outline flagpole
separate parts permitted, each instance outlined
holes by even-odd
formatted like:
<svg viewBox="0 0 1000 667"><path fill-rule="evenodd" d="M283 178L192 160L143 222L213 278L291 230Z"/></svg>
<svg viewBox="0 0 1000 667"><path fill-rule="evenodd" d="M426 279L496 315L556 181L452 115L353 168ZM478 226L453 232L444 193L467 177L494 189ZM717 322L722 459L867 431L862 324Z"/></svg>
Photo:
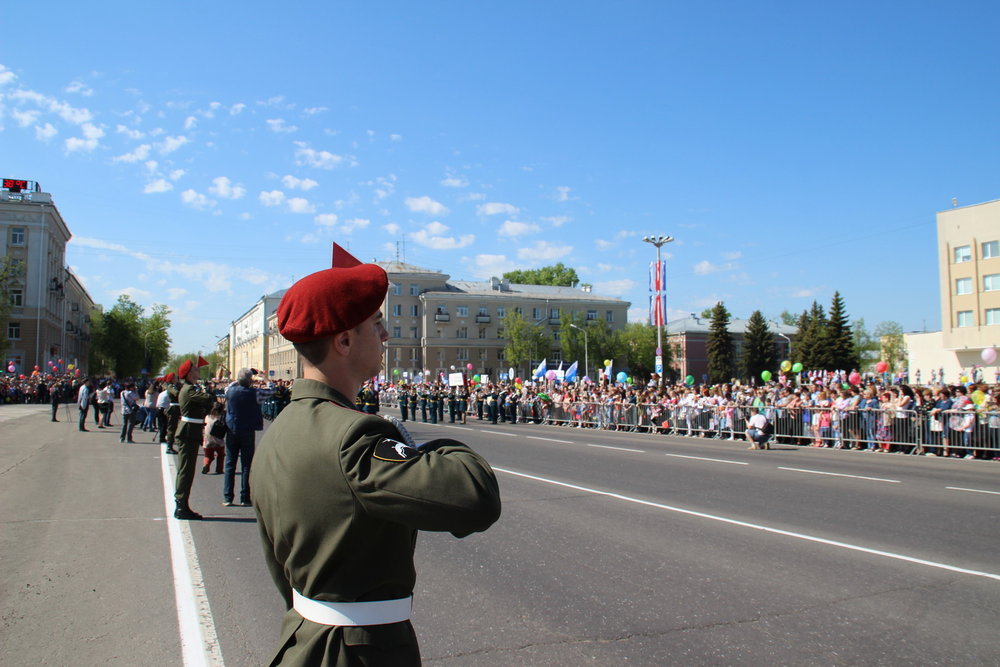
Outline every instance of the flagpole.
<svg viewBox="0 0 1000 667"><path fill-rule="evenodd" d="M663 387L662 346L662 329L665 324L666 317L665 308L661 296L663 285L664 270L661 261L661 247L667 243L672 242L674 237L661 235L656 237L645 236L642 241L653 244L656 248L656 277L655 281L656 291L656 305L654 310L657 314L655 318L657 335L657 346L656 355L661 361L658 374L658 387Z"/></svg>

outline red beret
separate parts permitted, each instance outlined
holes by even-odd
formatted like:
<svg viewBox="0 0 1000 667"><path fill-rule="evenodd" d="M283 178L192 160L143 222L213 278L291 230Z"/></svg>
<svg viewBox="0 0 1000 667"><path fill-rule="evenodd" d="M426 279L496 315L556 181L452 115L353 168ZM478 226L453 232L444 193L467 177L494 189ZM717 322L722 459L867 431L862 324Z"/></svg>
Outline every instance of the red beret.
<svg viewBox="0 0 1000 667"><path fill-rule="evenodd" d="M194 366L191 360L185 360L180 366L177 372L177 374L180 379L184 379L191 371Z"/></svg>
<svg viewBox="0 0 1000 667"><path fill-rule="evenodd" d="M163 378L166 382L170 383L174 382L175 378L175 376L174 372L170 372Z"/></svg>
<svg viewBox="0 0 1000 667"><path fill-rule="evenodd" d="M277 311L277 320L280 333L289 341L295 343L307 342L327 337L354 328L370 317L380 308L388 290L388 280L386 272L376 264L359 264L348 268L331 268L308 275L291 286L284 295Z"/></svg>

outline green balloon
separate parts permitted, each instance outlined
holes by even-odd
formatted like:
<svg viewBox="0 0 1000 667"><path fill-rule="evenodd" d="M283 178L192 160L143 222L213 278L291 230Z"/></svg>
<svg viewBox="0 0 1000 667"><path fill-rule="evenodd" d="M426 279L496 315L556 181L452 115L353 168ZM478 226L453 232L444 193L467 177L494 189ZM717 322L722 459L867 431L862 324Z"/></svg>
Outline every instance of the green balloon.
<svg viewBox="0 0 1000 667"><path fill-rule="evenodd" d="M695 379L693 375L687 375L685 379L685 384L689 386L691 386L695 383Z"/></svg>
<svg viewBox="0 0 1000 667"><path fill-rule="evenodd" d="M480 375L477 374L472 377L472 381L476 383L479 383L480 381Z"/></svg>
<svg viewBox="0 0 1000 667"><path fill-rule="evenodd" d="M796 362L792 367L792 371L795 373L799 373L803 370L803 366L800 362Z"/></svg>
<svg viewBox="0 0 1000 667"><path fill-rule="evenodd" d="M768 370L763 370L760 375L762 380L765 382L771 381L770 380L772 376L771 372Z"/></svg>
<svg viewBox="0 0 1000 667"><path fill-rule="evenodd" d="M400 370L398 368L393 370L393 375L398 375L400 374Z"/></svg>

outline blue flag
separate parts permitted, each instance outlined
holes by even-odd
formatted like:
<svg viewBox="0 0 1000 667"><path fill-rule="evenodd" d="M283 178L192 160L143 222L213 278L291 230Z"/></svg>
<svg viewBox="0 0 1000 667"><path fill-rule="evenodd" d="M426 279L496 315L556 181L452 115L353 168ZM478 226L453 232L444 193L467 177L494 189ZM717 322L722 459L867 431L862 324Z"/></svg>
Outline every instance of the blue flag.
<svg viewBox="0 0 1000 667"><path fill-rule="evenodd" d="M543 359L539 365L534 371L532 375L533 379L537 379L545 374L547 366L547 360Z"/></svg>
<svg viewBox="0 0 1000 667"><path fill-rule="evenodd" d="M576 360L568 368L565 373L564 378L564 382L572 382L576 380L578 363Z"/></svg>

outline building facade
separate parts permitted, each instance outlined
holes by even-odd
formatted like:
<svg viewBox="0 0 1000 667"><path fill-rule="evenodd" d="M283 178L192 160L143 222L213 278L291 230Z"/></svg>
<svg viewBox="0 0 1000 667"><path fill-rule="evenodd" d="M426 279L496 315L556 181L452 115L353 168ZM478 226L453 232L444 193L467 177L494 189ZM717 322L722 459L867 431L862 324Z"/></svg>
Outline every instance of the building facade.
<svg viewBox="0 0 1000 667"><path fill-rule="evenodd" d="M664 342L673 352L673 368L677 379L693 376L696 382L707 382L708 366L707 344L712 320L699 317L692 313L689 317L673 320L667 324ZM779 361L789 358L792 342L798 333L798 328L775 322L769 322L768 325L773 334L775 349L775 357ZM738 361L742 356L743 339L748 325L748 320L733 317L730 322L728 328L733 345L733 358Z"/></svg>
<svg viewBox="0 0 1000 667"><path fill-rule="evenodd" d="M907 335L905 339L909 375L914 381L918 373L922 382L927 382L943 373L948 382L956 382L968 376L973 366L983 366L982 355L984 348L991 347L1000 350L1000 199L989 202L946 210L937 214L941 331ZM995 363L983 369L985 379L992 382L1000 371L1000 367Z"/></svg>
<svg viewBox="0 0 1000 667"><path fill-rule="evenodd" d="M4 188L0 190L0 226L5 258L18 261L24 269L7 288L11 307L7 321L2 323L9 342L4 353L4 372L12 362L18 373L30 374L35 367L46 373L52 363L65 370L71 363L86 375L90 345L90 314L95 304L82 284L66 265L65 252L71 234L50 194L42 192L36 182L4 179Z"/></svg>
<svg viewBox="0 0 1000 667"><path fill-rule="evenodd" d="M231 377L235 377L240 368L254 368L266 373L271 367L267 332L268 320L275 312L286 290L279 291L262 296L252 307L231 323L228 336L229 346L228 365Z"/></svg>

